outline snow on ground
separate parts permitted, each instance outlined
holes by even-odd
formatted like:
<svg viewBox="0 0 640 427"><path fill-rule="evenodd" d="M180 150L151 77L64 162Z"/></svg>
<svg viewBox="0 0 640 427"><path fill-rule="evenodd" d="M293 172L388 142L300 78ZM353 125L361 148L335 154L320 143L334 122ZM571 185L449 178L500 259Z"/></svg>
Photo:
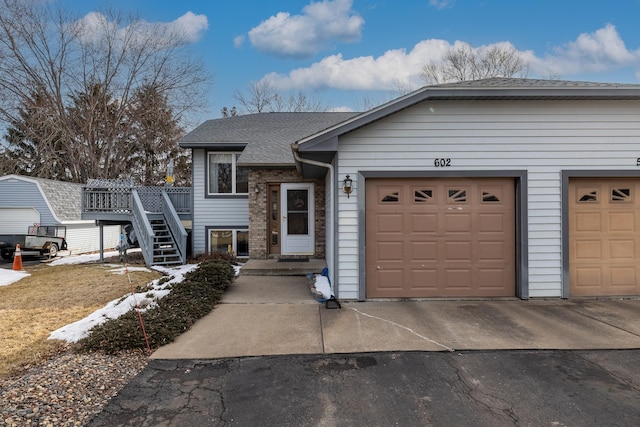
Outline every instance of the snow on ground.
<svg viewBox="0 0 640 427"><path fill-rule="evenodd" d="M0 286L6 286L16 282L22 279L22 278L30 276L30 274L24 271L16 271L8 269L0 269Z"/></svg>
<svg viewBox="0 0 640 427"><path fill-rule="evenodd" d="M123 275L129 272L138 271L147 272L151 271L146 267L126 266L125 266L110 264L105 265L112 268L108 271L109 273Z"/></svg>
<svg viewBox="0 0 640 427"><path fill-rule="evenodd" d="M51 333L48 339L56 339L71 342L76 342L87 336L90 329L110 319L116 318L126 313L137 306L142 310L151 307L156 299L164 297L171 291L167 289L172 284L182 282L186 273L196 268L199 264L189 264L176 267L153 266L152 268L173 279L160 284L161 278L150 283L151 289L141 293L129 294L120 299L109 302L105 307L96 311L83 319L63 327ZM100 254L84 254L63 257L56 259L48 264L53 266L58 265L86 263L95 262L100 259ZM5 286L16 282L30 275L27 273L4 269L0 269L0 286ZM124 266L113 264L107 264L111 268L110 272L116 274L124 274L128 271L149 271L148 267ZM119 256L118 251L104 253L104 258ZM241 266L234 266L235 274L239 274ZM141 250L140 249L128 250L129 253Z"/></svg>
<svg viewBox="0 0 640 427"><path fill-rule="evenodd" d="M171 280L162 282L162 278L154 280L151 284L152 289L139 293L129 294L120 299L112 301L102 308L94 312L88 316L74 323L64 326L50 334L49 339L55 339L74 343L87 336L90 329L107 321L121 316L138 306L142 311L153 306L155 300L163 297L170 293L170 289L171 284L180 283L184 278L184 274L196 268L198 264L189 264L173 268L155 266L153 268L173 278Z"/></svg>
<svg viewBox="0 0 640 427"><path fill-rule="evenodd" d="M50 262L48 265L54 266L58 265L75 264L94 262L99 261L100 257L100 253L95 253L91 254L72 255L68 256L60 257ZM104 258L108 258L120 256L118 251L110 251L108 252L104 252ZM126 251L129 253L140 252L140 249L133 249Z"/></svg>
<svg viewBox="0 0 640 427"><path fill-rule="evenodd" d="M55 267L55 265L76 264L92 262L96 262L100 259L100 255L96 253L94 254L87 254L67 256L58 258L47 264ZM30 274L24 271L16 271L9 269L0 269L0 286L7 286L29 276ZM116 251L104 252L104 258L108 258L118 256L119 252ZM120 271L111 271L115 274L124 274L124 270ZM140 251L140 248L127 251L130 253ZM129 271L134 271L140 267L129 267ZM145 267L143 271L149 271Z"/></svg>

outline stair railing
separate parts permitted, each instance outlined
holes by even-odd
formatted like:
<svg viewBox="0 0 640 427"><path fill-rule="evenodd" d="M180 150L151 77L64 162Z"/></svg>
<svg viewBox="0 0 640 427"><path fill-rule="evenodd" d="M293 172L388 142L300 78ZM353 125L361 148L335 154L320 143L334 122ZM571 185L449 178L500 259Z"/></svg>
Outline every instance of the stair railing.
<svg viewBox="0 0 640 427"><path fill-rule="evenodd" d="M133 208L132 211L134 229L137 235L138 241L140 247L146 264L151 266L153 263L153 243L154 233L149 220L146 214L141 200L136 189L132 189Z"/></svg>
<svg viewBox="0 0 640 427"><path fill-rule="evenodd" d="M173 238L176 244L180 258L182 264L186 264L187 233L181 222L181 221L167 192L163 190L162 195L162 213Z"/></svg>

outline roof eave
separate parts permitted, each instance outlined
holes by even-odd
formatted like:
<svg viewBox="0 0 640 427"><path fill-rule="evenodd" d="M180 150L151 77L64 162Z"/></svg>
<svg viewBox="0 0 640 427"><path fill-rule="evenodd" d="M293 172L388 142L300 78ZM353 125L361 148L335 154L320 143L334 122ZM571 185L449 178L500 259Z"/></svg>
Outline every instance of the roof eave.
<svg viewBox="0 0 640 427"><path fill-rule="evenodd" d="M278 162L269 163L245 162L247 163L239 162L238 161L237 166L242 167L257 169L264 168L264 169L285 168L295 168L296 166L295 162L291 161L286 163L276 163Z"/></svg>
<svg viewBox="0 0 640 427"><path fill-rule="evenodd" d="M207 149L205 148L227 149L231 149L244 148L249 143L245 142L224 142L200 141L198 142L194 141L181 141L177 144L183 148L200 148Z"/></svg>

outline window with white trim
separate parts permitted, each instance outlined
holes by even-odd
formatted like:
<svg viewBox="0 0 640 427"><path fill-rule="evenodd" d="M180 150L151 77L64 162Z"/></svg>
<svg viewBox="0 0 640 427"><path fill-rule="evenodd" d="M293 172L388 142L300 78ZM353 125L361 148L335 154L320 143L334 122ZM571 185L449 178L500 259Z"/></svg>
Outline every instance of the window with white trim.
<svg viewBox="0 0 640 427"><path fill-rule="evenodd" d="M209 232L209 243L210 253L219 252L228 253L232 253L238 257L249 257L249 243L248 230L212 229Z"/></svg>
<svg viewBox="0 0 640 427"><path fill-rule="evenodd" d="M248 169L236 166L236 162L241 153L230 153L210 152L208 155L208 194L248 194Z"/></svg>

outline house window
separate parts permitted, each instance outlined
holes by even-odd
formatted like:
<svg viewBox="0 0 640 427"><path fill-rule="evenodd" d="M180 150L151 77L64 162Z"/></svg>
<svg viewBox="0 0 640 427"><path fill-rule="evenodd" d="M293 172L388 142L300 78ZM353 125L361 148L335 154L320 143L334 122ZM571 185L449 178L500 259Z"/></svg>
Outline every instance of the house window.
<svg viewBox="0 0 640 427"><path fill-rule="evenodd" d="M215 229L210 231L209 239L210 253L219 252L229 253L230 252L239 257L249 257L249 245L248 230Z"/></svg>
<svg viewBox="0 0 640 427"><path fill-rule="evenodd" d="M235 166L240 153L208 153L208 194L248 194L248 169Z"/></svg>

